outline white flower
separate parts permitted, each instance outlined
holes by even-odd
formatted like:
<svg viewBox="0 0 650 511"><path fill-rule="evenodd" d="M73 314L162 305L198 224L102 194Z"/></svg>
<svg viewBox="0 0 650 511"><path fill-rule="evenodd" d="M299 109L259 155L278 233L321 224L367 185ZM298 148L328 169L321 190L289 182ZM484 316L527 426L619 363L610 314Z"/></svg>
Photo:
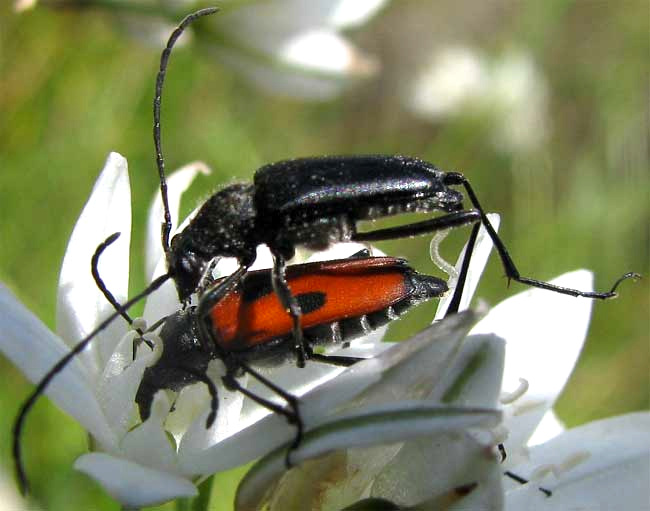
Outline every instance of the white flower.
<svg viewBox="0 0 650 511"><path fill-rule="evenodd" d="M507 438L503 439L508 456L503 468L532 481L525 487L506 478L505 508L513 510L523 509L646 509L650 503L650 413L636 413L592 422L566 431L552 412L552 407L572 372L586 337L593 301L548 293L538 289L530 289L497 305L472 332L494 332L506 340L506 364L504 372L504 391L507 403L504 408L504 430ZM552 281L556 285L592 290L593 278L590 272L579 270L564 275ZM515 397L522 378L525 382L522 395L511 402L507 397ZM539 487L552 491L552 497L546 497Z"/></svg>
<svg viewBox="0 0 650 511"><path fill-rule="evenodd" d="M548 133L548 94L546 82L530 55L522 51L510 51L501 56L491 59L465 47L446 47L435 52L430 61L415 78L405 98L408 107L418 116L432 120L438 120L458 116L484 115L496 122L492 125L493 142L500 150L517 151L534 149L544 142Z"/></svg>
<svg viewBox="0 0 650 511"><path fill-rule="evenodd" d="M272 0L265 2L242 2L240 6L233 2L225 4L223 15L219 14L211 20L232 44L211 46L217 55L229 65L243 73L257 85L270 92L305 99L328 99L338 94L351 78L367 76L376 70L377 64L373 59L363 54L338 32L363 24L385 4L387 0L319 0L308 2L300 0Z"/></svg>
<svg viewBox="0 0 650 511"><path fill-rule="evenodd" d="M377 61L353 45L341 32L363 25L386 4L388 0L225 0L215 3L221 11L202 22L200 31L189 27L180 44L191 35L202 43L200 47L222 62L243 75L257 87L271 93L304 100L326 100L335 97L356 79L366 78L378 70ZM190 0L170 2L162 0L148 4L134 1L103 5L119 16L119 23L130 35L156 47L164 45L181 16L202 5Z"/></svg>
<svg viewBox="0 0 650 511"><path fill-rule="evenodd" d="M219 385L219 415L212 429L204 428L208 410L208 393L202 384L186 387L175 402L175 412L170 413L171 398L163 391L155 396L150 419L138 427L134 398L145 368L160 356L160 342L153 351L140 348L136 361L132 360L133 332L128 332L123 320L116 320L79 356L54 378L46 393L61 408L80 422L93 437L96 451L78 458L75 466L95 478L123 505L136 507L196 494L195 482L204 476L254 460L292 438L296 430L282 418ZM110 233L121 232L121 238L107 249L99 263L100 274L118 301L125 302L128 286L128 264L130 221L130 195L126 159L112 152L75 227L64 258L58 294L57 335L51 332L4 287L0 287L0 323L3 327L0 349L35 383L73 346L113 311L91 277L90 260L96 248ZM386 358L372 359L344 372L354 382L342 389L330 393L327 386L316 389L323 398L306 397L301 415L308 427L317 427L335 409L365 389L366 394L385 382L380 373L393 370L398 359L409 359L408 344L394 347L379 342L380 332L362 339L346 350L344 354L368 358L387 350ZM299 396L341 372L342 368L313 363L307 371L288 364L269 371L269 379L289 392ZM174 284L170 281L148 297L143 316L149 324L179 308ZM150 233L146 267L150 276L164 270L164 261L159 242L160 202L156 201L150 211ZM206 168L200 164L192 164L169 177L170 203L174 223L177 216L180 196L195 176ZM467 423L494 421L495 412L474 407L468 413ZM336 247L318 257L344 257L359 249L357 245ZM259 395L274 398L266 389L251 382L249 389ZM427 411L430 422L438 423L439 407ZM419 405L402 403L400 398L393 406L400 409ZM374 413L378 410L365 407L353 413ZM465 318L458 331L465 331L470 321ZM171 445L166 430L173 434L176 443ZM457 414L453 419L462 423L464 414ZM441 427L449 429L448 421L442 420ZM259 264L264 265L264 254L260 254ZM230 265L224 260L222 270ZM218 375L208 372L218 382Z"/></svg>
<svg viewBox="0 0 650 511"><path fill-rule="evenodd" d="M36 6L37 0L15 0L14 5L14 11L19 13L22 12L32 9Z"/></svg>

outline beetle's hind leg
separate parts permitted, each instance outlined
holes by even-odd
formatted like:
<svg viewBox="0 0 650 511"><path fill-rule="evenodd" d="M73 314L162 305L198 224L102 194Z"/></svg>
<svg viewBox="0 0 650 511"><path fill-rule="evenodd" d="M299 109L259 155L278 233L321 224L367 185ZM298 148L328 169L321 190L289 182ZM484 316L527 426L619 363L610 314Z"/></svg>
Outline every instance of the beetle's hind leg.
<svg viewBox="0 0 650 511"><path fill-rule="evenodd" d="M479 212L481 220L497 251L502 262L507 278L531 286L571 296L598 299L606 299L613 298L617 296L616 290L620 283L628 279L638 280L641 276L637 273L631 272L626 273L616 281L609 291L603 292L585 291L559 286L535 279L521 276L506 248L502 241L491 224L469 182L462 174L455 172L448 172L445 177L445 184L450 185L462 185L465 189L472 205Z"/></svg>
<svg viewBox="0 0 650 511"><path fill-rule="evenodd" d="M300 415L298 398L267 379L244 362L239 360L235 360L234 365L240 368L287 402L288 407L284 407L257 395L241 385L235 378L230 370L223 378L224 385L231 390L236 390L240 392L262 406L276 413L284 416L289 423L296 426L296 434L285 456L285 464L288 469L292 467L290 458L291 452L299 446L302 440L304 432L304 424Z"/></svg>

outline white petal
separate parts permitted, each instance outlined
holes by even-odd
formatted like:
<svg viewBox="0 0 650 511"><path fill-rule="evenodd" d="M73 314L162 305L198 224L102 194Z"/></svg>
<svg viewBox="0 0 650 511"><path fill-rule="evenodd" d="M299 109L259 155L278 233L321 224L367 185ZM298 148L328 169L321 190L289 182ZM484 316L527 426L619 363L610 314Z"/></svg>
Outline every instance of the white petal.
<svg viewBox="0 0 650 511"><path fill-rule="evenodd" d="M70 350L67 346L20 303L14 297L5 286L0 284L0 328L2 332L0 339L0 349L33 383L38 381ZM85 367L75 357L62 372L55 377L46 389L46 393L56 404L79 422L106 448L116 444L116 439L113 435L100 408L93 391L94 384Z"/></svg>
<svg viewBox="0 0 650 511"><path fill-rule="evenodd" d="M541 289L532 288L499 303L470 333L494 333L506 340L506 366L504 372L504 392L511 392L519 386L519 378L525 378L529 384L529 390L524 396L508 407L505 424L511 435L505 445L509 453L516 453L516 448L525 444L545 413L552 405L564 386L574 366L585 339L593 300L562 295ZM586 290L592 289L592 274L585 270L577 270L550 281L554 284Z"/></svg>
<svg viewBox="0 0 650 511"><path fill-rule="evenodd" d="M525 501L527 510L598 509L602 510L617 509L647 509L650 502L650 437L650 415L646 411L611 418L587 424L570 430L544 444L531 449L529 462L511 469L526 478L539 466L553 467L557 476L550 474L542 480L522 487L512 486L506 493L506 509L522 509L521 503ZM546 498L535 489L538 484L553 491L552 497Z"/></svg>
<svg viewBox="0 0 650 511"><path fill-rule="evenodd" d="M114 232L121 232L120 238L109 247L100 260L99 271L104 282L118 301L124 301L128 293L130 232L131 228L131 208L127 161L117 153L110 153L103 169L75 226L67 247L60 275L57 302L57 332L71 346L90 333L99 322L113 312L113 308L99 290L91 275L91 258L99 244ZM83 358L93 370L99 371L126 330L123 320L117 320L99 334Z"/></svg>
<svg viewBox="0 0 650 511"><path fill-rule="evenodd" d="M180 309L180 304L176 287L173 280L167 280L162 286L147 296L143 313L143 317L149 325L152 325L165 316L173 314ZM166 260L162 257L154 272L157 275L161 275L167 272Z"/></svg>
<svg viewBox="0 0 650 511"><path fill-rule="evenodd" d="M477 287L485 268L493 247L492 241L483 225L481 225L476 241L473 254L471 258L459 307L459 312L468 309ZM441 320L445 315L453 297L453 289L440 299L434 320ZM501 217L497 214L491 213L487 215L494 229L498 232ZM460 272L467 247L466 243L459 256L455 266L456 272ZM456 282L450 282L450 287L455 287Z"/></svg>
<svg viewBox="0 0 650 511"><path fill-rule="evenodd" d="M495 411L446 407L426 407L420 402L402 402L375 412L369 411L365 414L353 414L322 426L306 433L300 445L291 455L292 462L297 464L335 450L392 443L423 436L432 436L439 433L479 426L485 427L496 424L499 414ZM285 463L286 446L282 446L272 452L254 466L247 474L239 487L236 502L236 509L255 509L257 501L261 499L269 485L273 484L286 470Z"/></svg>
<svg viewBox="0 0 650 511"><path fill-rule="evenodd" d="M528 442L528 446L532 446L542 444L559 435L566 430L565 426L556 415L552 409L549 409L546 413L531 437Z"/></svg>
<svg viewBox="0 0 650 511"><path fill-rule="evenodd" d="M309 71L314 71L327 74L359 74L366 75L376 70L376 63L362 54L345 39L333 31L321 29L314 29L297 34L295 37L282 42L276 51L276 57L289 65Z"/></svg>
<svg viewBox="0 0 650 511"><path fill-rule="evenodd" d="M76 469L87 474L101 484L107 492L126 507L135 508L159 504L177 498L197 496L198 492L195 486L186 479L139 465L132 462L102 453L91 453L81 456L75 463Z"/></svg>
<svg viewBox="0 0 650 511"><path fill-rule="evenodd" d="M419 509L457 509L450 504L455 503L461 509L501 509L503 500L502 477L501 470L491 452L490 447L478 442L470 436L455 432L407 441L399 451L382 469L372 483L370 496L398 500L401 505L417 505ZM450 489L478 483L476 488L461 500L458 495L450 494Z"/></svg>
<svg viewBox="0 0 650 511"><path fill-rule="evenodd" d="M438 377L446 373L449 362L457 355L459 343L476 319L472 313L468 311L450 317L404 342L395 344L377 357L360 362L345 370L335 378L309 392L300 401L301 418L307 427L320 423L333 414L358 409L362 406L412 398L422 398L435 387ZM240 424L241 430L212 447L194 452L189 447L184 451L183 464L191 462L199 473L212 473L245 463L262 455L270 449L291 439L295 434L295 428L289 425L284 417L262 410L266 415L252 424L248 417L242 417ZM345 409L338 409L344 403Z"/></svg>
<svg viewBox="0 0 650 511"><path fill-rule="evenodd" d="M223 48L213 48L213 52L217 58L236 71L241 73L257 87L269 93L295 99L322 101L330 100L340 94L347 84L345 76L340 75L310 74L301 69L294 69L283 67L274 67L265 61L255 60L247 56L242 55Z"/></svg>
<svg viewBox="0 0 650 511"><path fill-rule="evenodd" d="M468 406L497 407L499 395L501 390L505 353L505 342L499 337L492 335L471 335L464 340L462 348L453 361L449 363L447 372L427 398L431 400L457 405Z"/></svg>
<svg viewBox="0 0 650 511"><path fill-rule="evenodd" d="M159 191L149 209L146 236L146 243L145 274L147 281L153 280L154 272L158 263L164 255L161 243L161 225L164 219L162 199ZM167 178L169 207L173 226L177 227L181 196L189 187L199 173L206 175L210 174L210 168L203 162L193 162L175 171Z"/></svg>
<svg viewBox="0 0 650 511"><path fill-rule="evenodd" d="M144 348L138 351L138 356L136 360L132 360L133 354L133 341L135 337L135 332L131 332L125 336L106 365L97 385L97 398L106 416L110 422L111 428L118 437L122 438L132 424L134 409L135 397L145 369L159 358L162 352L162 347L161 343L156 343L152 352L149 348Z"/></svg>
<svg viewBox="0 0 650 511"><path fill-rule="evenodd" d="M164 392L158 392L154 397L151 409L151 415L147 420L127 433L120 445L120 452L122 457L149 468L156 469L169 474L182 475L177 463L176 452L171 440L163 427L163 423L169 411L171 404Z"/></svg>
<svg viewBox="0 0 650 511"><path fill-rule="evenodd" d="M349 28L360 25L366 22L380 10L387 2L387 0L341 0L334 2L329 2L337 4L336 9L330 19L329 23L339 28Z"/></svg>
<svg viewBox="0 0 650 511"><path fill-rule="evenodd" d="M197 384L182 390L175 404L176 410L168 416L166 424L167 430L173 433L175 425L181 426L181 422L184 422L179 448L179 456L184 460L191 460L192 452L201 451L212 446L231 435L241 427L241 413L244 396L241 392L228 390L222 385L211 364L208 370L208 375L217 386L219 403L216 421L210 429L206 429L206 420L210 411L209 393L203 384ZM241 385L247 388L247 376L238 379ZM180 427L177 432L181 432Z"/></svg>
<svg viewBox="0 0 650 511"><path fill-rule="evenodd" d="M222 20L214 19L224 26L231 26L233 31L237 30L240 34L248 32L249 37L257 37L260 31L268 31L275 30L287 32L303 28L322 26L330 26L340 28L350 28L364 23L371 17L385 4L387 0L311 0L307 3L302 0L275 0L267 2L249 4L225 13Z"/></svg>
<svg viewBox="0 0 650 511"><path fill-rule="evenodd" d="M10 511L32 511L39 508L35 508L33 502L27 502L18 492L15 484L4 470L0 470L0 501L3 505L3 510Z"/></svg>

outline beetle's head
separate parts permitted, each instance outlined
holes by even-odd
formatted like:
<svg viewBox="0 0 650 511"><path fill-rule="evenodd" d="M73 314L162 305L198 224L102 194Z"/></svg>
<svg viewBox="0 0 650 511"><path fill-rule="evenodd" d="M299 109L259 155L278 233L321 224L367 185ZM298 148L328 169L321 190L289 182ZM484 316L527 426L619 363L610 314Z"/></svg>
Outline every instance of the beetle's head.
<svg viewBox="0 0 650 511"><path fill-rule="evenodd" d="M168 270L175 282L179 298L183 302L187 301L199 285L208 265L208 261L196 253L181 233L173 237L171 241L170 249L167 255Z"/></svg>

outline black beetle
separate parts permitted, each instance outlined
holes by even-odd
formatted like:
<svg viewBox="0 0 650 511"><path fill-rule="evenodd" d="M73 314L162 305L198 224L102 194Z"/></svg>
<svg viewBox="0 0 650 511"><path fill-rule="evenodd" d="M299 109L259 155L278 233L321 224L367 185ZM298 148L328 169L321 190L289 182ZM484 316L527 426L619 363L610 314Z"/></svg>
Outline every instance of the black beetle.
<svg viewBox="0 0 650 511"><path fill-rule="evenodd" d="M160 128L160 107L165 74L173 45L188 24L200 16L214 13L217 9L204 9L186 17L172 34L162 54L154 99L154 140L165 218L162 228L162 243L168 266L167 277L174 279L180 300L187 303L193 293L208 290L214 303L243 277L255 260L257 246L267 244L273 256L272 280L275 291L293 319L294 349L299 367L304 365L306 347L300 329L300 307L287 286L285 274L288 259L292 258L297 246L321 248L338 241L376 241L412 236L463 225L480 223L484 225L498 252L508 279L568 295L604 299L616 296L615 290L621 281L637 275L626 273L606 292L590 292L556 286L545 282L521 276L503 243L490 223L469 182L460 172L444 172L428 162L413 157L376 155L358 156L330 156L282 161L264 166L255 173L252 184L234 184L221 189L206 201L187 227L168 241L172 227L168 204ZM444 211L445 215L416 223L367 232L357 232L357 222L408 212L427 212ZM218 286L212 286L211 268L220 257L236 257L240 267ZM452 186L463 186L474 209L464 209L463 195Z"/></svg>

